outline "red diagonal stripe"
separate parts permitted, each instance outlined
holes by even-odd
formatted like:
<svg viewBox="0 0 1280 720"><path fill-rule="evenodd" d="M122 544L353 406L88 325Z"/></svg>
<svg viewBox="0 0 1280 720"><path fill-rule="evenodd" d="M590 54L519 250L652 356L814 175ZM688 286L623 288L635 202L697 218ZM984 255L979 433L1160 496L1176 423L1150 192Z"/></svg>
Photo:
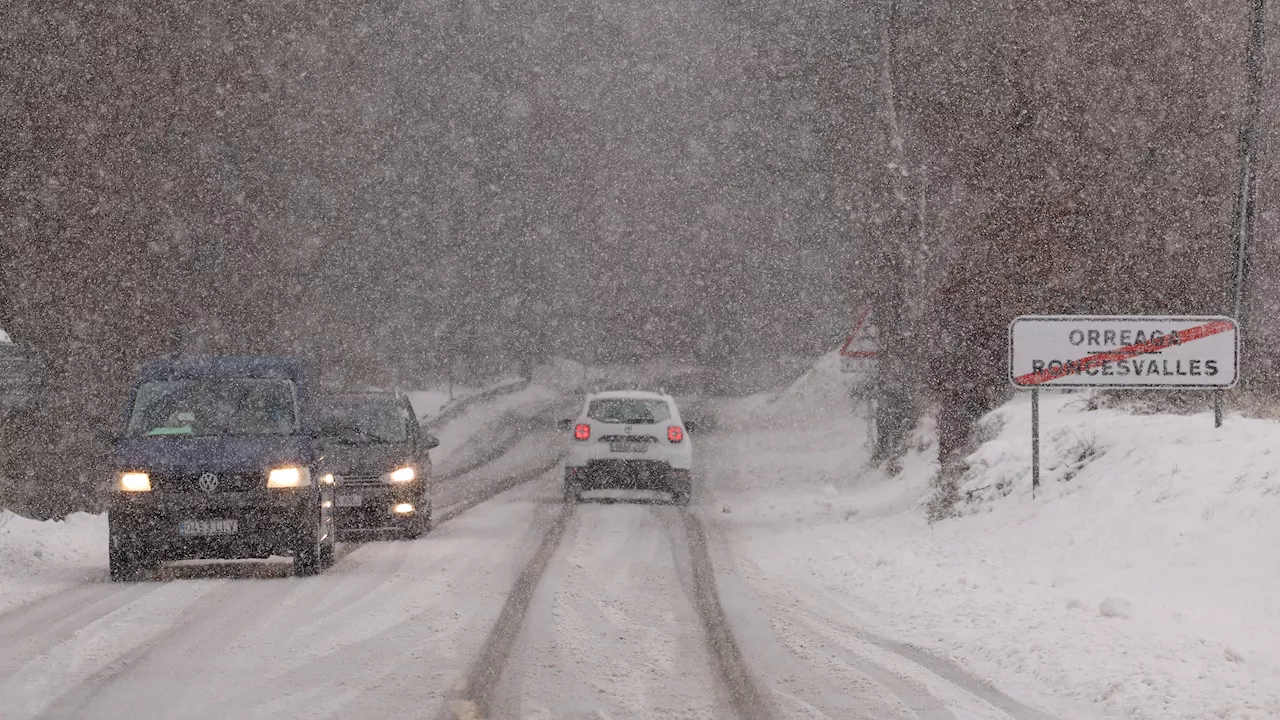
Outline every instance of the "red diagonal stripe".
<svg viewBox="0 0 1280 720"><path fill-rule="evenodd" d="M1138 356L1159 351L1175 345L1179 345L1214 335L1234 330L1234 323L1224 320L1219 320L1179 331L1142 343L1138 343L1119 348L1110 352L1091 355L1074 362L1015 377L1014 385L1035 385L1044 383L1101 366L1105 363L1131 359Z"/></svg>

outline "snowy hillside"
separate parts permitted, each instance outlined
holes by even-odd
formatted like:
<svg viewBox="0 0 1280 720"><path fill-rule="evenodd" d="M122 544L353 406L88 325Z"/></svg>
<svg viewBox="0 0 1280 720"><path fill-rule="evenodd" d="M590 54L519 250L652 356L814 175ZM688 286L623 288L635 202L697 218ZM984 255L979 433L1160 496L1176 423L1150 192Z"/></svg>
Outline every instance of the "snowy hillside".
<svg viewBox="0 0 1280 720"><path fill-rule="evenodd" d="M819 612L830 627L848 626L882 633L958 662L1013 696L1063 717L1178 719L1280 717L1280 632L1273 617L1280 586L1280 531L1279 422L1231 417L1216 431L1210 415L1136 415L1113 409L1088 410L1084 395L1045 394L1042 405L1044 486L1036 499L1030 497L1029 401L1024 396L999 409L984 421L986 439L969 458L964 490L973 492L962 517L929 524L924 511L936 465L927 427L896 478L866 469L866 426L844 395L847 381L826 361L781 396L752 398L721 409L741 432L716 448L726 467L710 479L716 512L747 585Z"/></svg>

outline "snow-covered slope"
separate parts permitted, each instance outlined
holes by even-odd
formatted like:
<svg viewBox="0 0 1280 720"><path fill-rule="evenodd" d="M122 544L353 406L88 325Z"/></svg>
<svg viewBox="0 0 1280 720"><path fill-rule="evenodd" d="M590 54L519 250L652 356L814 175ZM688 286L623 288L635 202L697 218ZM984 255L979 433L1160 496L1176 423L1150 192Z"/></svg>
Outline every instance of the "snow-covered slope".
<svg viewBox="0 0 1280 720"><path fill-rule="evenodd" d="M1256 719L1280 717L1280 626L1274 619L1280 591L1280 453L1280 422L1232 417L1217 431L1208 412L1195 415L1136 415L1113 409L1089 410L1083 394L1045 394L1042 407L1044 487L1034 500L1030 493L1029 402L1020 397L986 418L985 440L970 457L964 490L974 491L962 517L929 524L923 511L937 467L929 427L923 427L901 473L892 478L866 467L867 429L832 363L828 361L779 396L753 398L721 409L739 433L718 439L712 451L726 459L719 476L708 478L714 499L709 509L724 528L747 583L820 614L833 626L869 628L956 660L1011 695L1063 718Z"/></svg>

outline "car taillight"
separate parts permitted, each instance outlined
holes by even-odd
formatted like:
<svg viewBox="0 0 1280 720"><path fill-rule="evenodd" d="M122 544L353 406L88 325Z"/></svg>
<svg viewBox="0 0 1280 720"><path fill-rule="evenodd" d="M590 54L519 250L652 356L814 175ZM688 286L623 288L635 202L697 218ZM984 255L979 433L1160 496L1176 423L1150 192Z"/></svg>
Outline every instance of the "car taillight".
<svg viewBox="0 0 1280 720"><path fill-rule="evenodd" d="M684 434L683 429L679 426L673 426L668 427L668 440L673 443L678 443L682 441Z"/></svg>
<svg viewBox="0 0 1280 720"><path fill-rule="evenodd" d="M589 440L591 433L591 428L589 424L578 424L575 428L574 435L575 439L581 441Z"/></svg>

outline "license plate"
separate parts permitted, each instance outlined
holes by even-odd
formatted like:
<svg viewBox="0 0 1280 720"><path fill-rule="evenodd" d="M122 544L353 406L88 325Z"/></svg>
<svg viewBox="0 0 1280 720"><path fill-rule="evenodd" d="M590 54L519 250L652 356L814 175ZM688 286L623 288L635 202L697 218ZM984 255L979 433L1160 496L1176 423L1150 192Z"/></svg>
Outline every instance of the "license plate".
<svg viewBox="0 0 1280 720"><path fill-rule="evenodd" d="M187 520L179 522L178 531L181 536L206 536L234 534L238 532L238 520L232 519L217 519L215 520Z"/></svg>
<svg viewBox="0 0 1280 720"><path fill-rule="evenodd" d="M622 442L610 442L610 452L642 453L647 451L647 445L644 443Z"/></svg>
<svg viewBox="0 0 1280 720"><path fill-rule="evenodd" d="M363 505L363 499L361 494L342 494L336 496L336 505L339 507L359 507Z"/></svg>

